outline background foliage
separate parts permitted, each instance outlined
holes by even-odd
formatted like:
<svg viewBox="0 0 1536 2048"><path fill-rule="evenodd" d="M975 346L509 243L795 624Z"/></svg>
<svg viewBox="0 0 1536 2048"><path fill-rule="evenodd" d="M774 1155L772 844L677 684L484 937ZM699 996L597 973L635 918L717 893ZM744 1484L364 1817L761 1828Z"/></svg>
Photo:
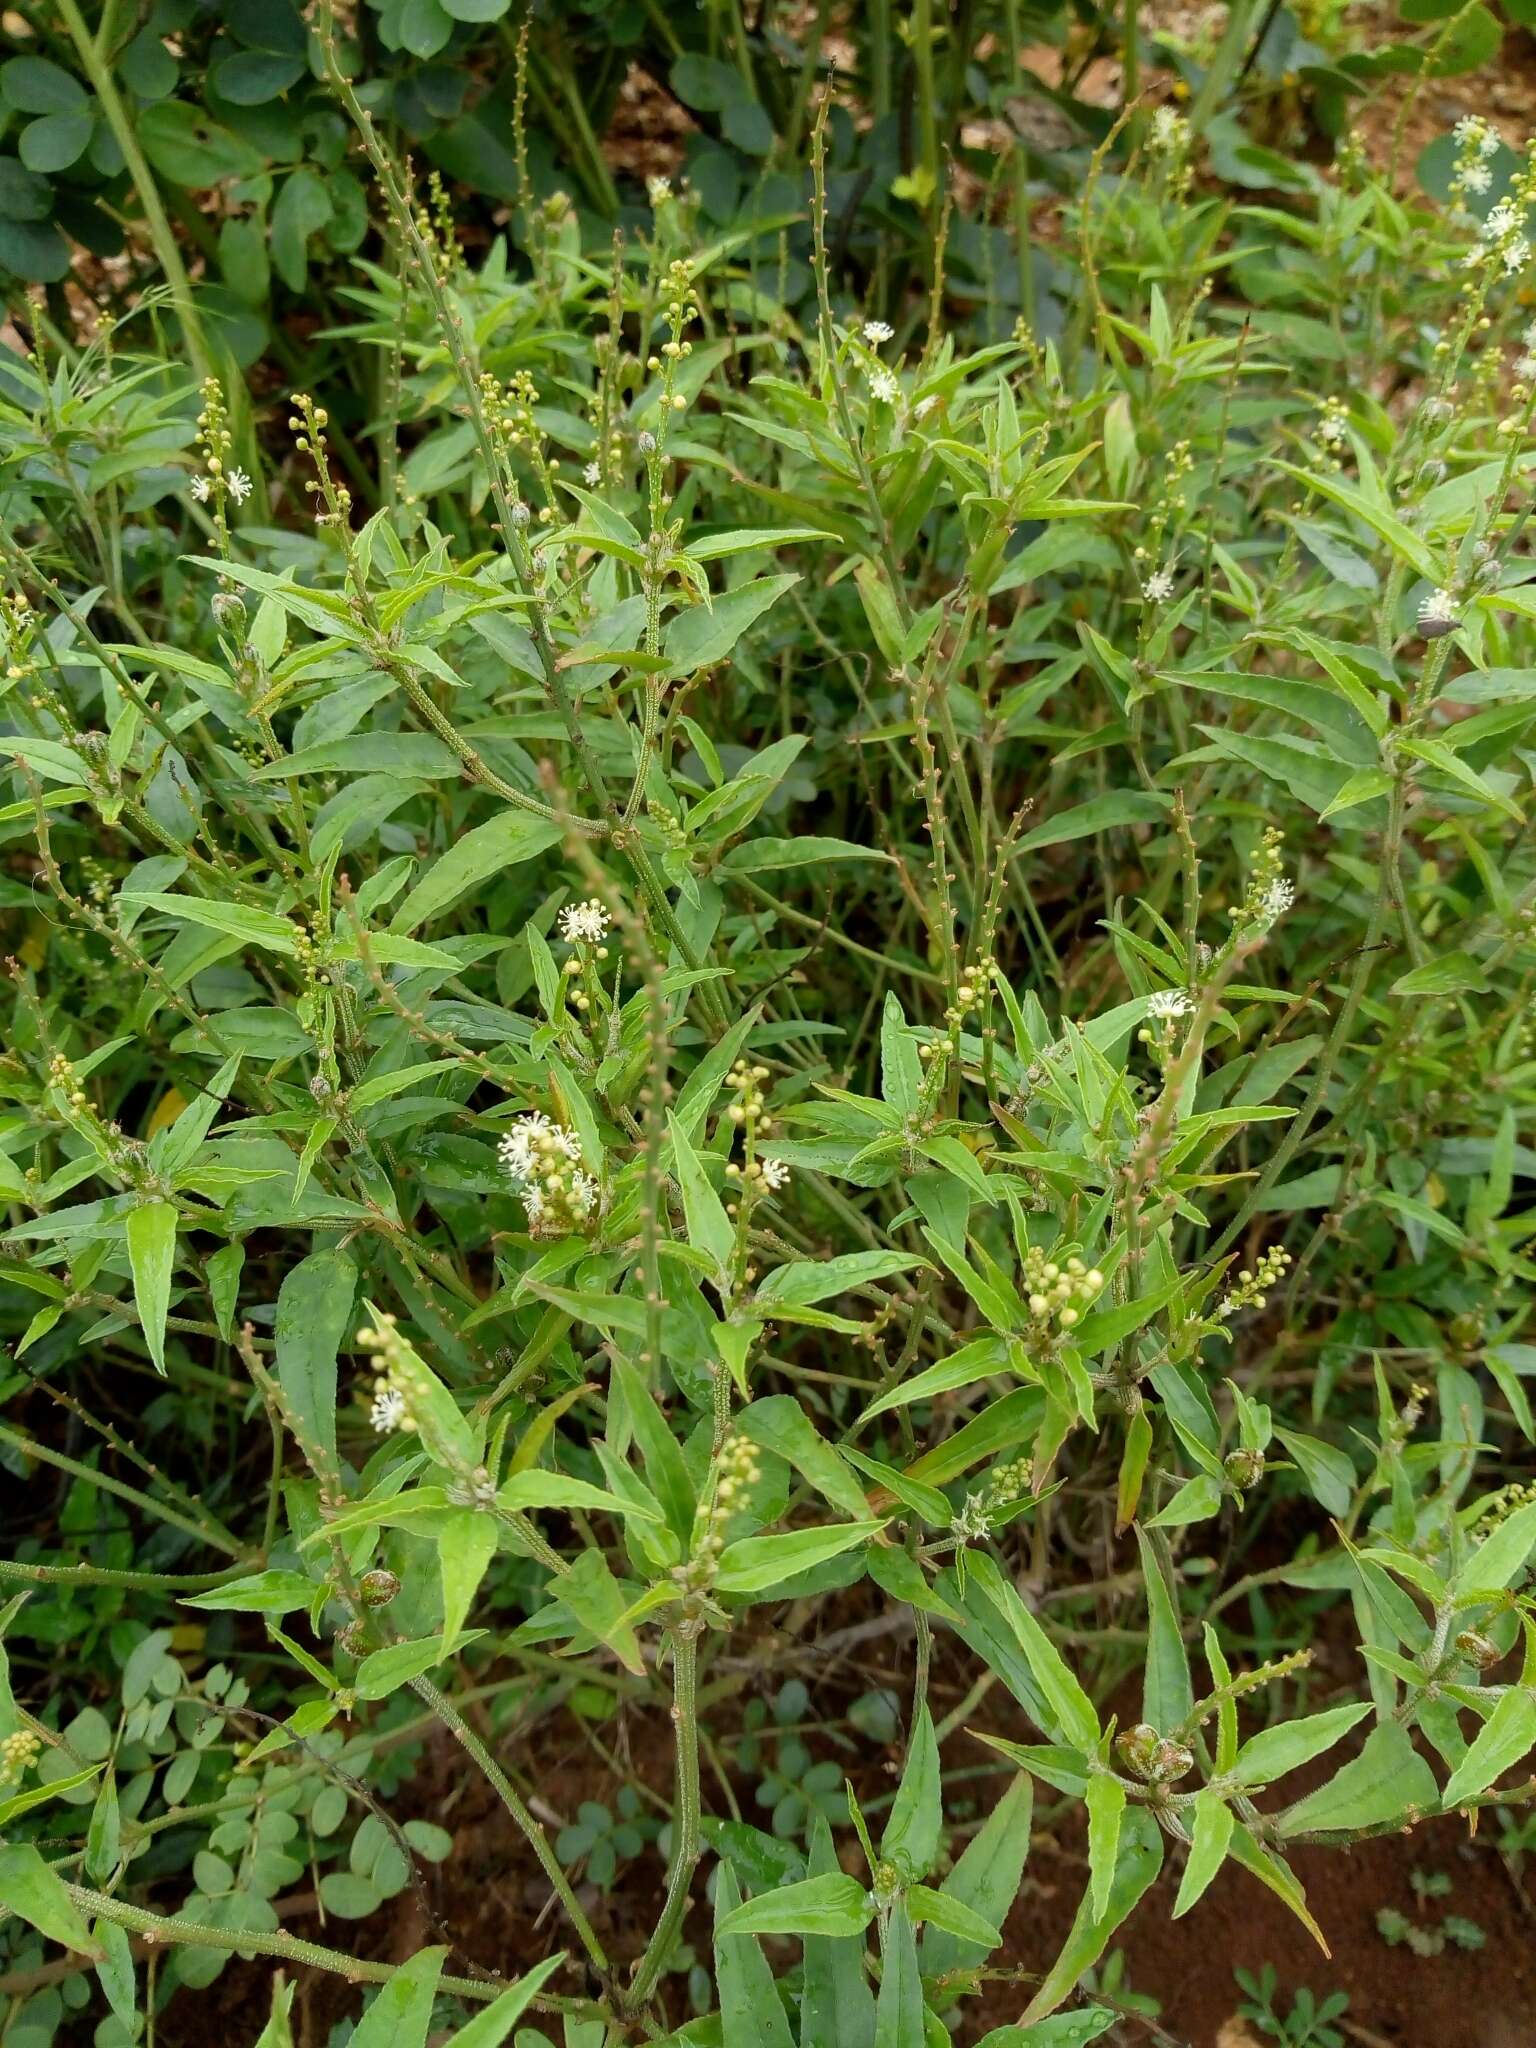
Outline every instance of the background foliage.
<svg viewBox="0 0 1536 2048"><path fill-rule="evenodd" d="M1426 7L1364 48L1340 14L1240 7L1185 38L1131 13L604 7L520 20L492 0L90 11L24 7L0 76L0 258L13 282L0 388L8 1045L0 1067L8 1546L0 1698L0 1967L6 2043L122 2045L197 2019L238 1954L383 1987L317 2019L279 1978L264 2041L610 2043L650 2037L751 2048L1057 2044L1156 2031L1109 1948L1131 1912L1184 1914L1212 1887L1268 1886L1322 1939L1289 1857L1492 1805L1517 1829L1536 1735L1529 1316L1533 933L1530 471L1529 159L1472 116L1405 163L1412 124L1507 31L1484 6ZM479 1953L450 1922L456 1845L442 1746L485 1782L510 1864L551 1908L508 1955ZM1021 1968L1002 1939L1040 1817L1078 1854L1081 1901L1055 1959ZM541 1781L574 1727L605 1773L563 1810ZM894 1643L899 1689L841 1670L850 1630ZM379 1961L392 1899L417 1930L409 1962Z"/></svg>

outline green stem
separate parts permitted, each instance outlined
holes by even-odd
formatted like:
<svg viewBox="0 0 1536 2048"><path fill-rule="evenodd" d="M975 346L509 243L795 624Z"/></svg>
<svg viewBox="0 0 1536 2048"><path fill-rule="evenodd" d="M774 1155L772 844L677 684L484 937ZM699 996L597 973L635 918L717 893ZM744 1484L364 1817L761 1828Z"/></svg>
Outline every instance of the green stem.
<svg viewBox="0 0 1536 2048"><path fill-rule="evenodd" d="M150 1944L166 1943L269 1955L306 1967L340 1974L355 1982L388 1983L402 1965L370 1961L275 1931L212 1926L150 1912L86 1887L66 1882L65 1888L80 1911L140 1935ZM438 1980L439 1990L478 2002L490 2002L508 1988L507 1983L444 1975ZM532 2003L582 2016L607 2017L602 2008L589 2001L539 1997Z"/></svg>
<svg viewBox="0 0 1536 2048"><path fill-rule="evenodd" d="M109 64L105 61L82 16L76 0L57 0L58 12L74 44L82 68L123 157L143 209L148 233L181 321L188 352L199 381L212 374L212 360L193 300L188 274L149 165L140 148L134 124L121 99Z"/></svg>
<svg viewBox="0 0 1536 2048"><path fill-rule="evenodd" d="M700 1794L697 1710L697 1635L679 1631L673 1638L673 1716L676 1744L676 1795L673 1818L674 1842L666 1896L659 1917L625 1998L631 2009L647 2001L666 1967L689 1904L692 1879L700 1854Z"/></svg>
<svg viewBox="0 0 1536 2048"><path fill-rule="evenodd" d="M49 1464L77 1479L129 1502L200 1541L235 1557L243 1556L246 1547L220 1525L201 1522L121 1481L77 1461L25 1435L0 1426L0 1442Z"/></svg>
<svg viewBox="0 0 1536 2048"><path fill-rule="evenodd" d="M541 1827L488 1749L442 1692L425 1676L412 1679L409 1684L478 1765L536 1855L594 1967L605 1977L609 1974L609 1961Z"/></svg>

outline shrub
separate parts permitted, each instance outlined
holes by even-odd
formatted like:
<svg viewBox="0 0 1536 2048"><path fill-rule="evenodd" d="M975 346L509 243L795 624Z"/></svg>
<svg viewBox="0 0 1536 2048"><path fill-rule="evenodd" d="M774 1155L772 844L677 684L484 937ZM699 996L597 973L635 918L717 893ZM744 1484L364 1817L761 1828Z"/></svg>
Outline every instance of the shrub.
<svg viewBox="0 0 1536 2048"><path fill-rule="evenodd" d="M942 265L889 323L845 296L827 247L827 117L811 131L807 301L766 318L742 238L713 231L697 190L657 188L647 231L607 251L570 209L524 210L525 267L499 242L473 261L335 63L310 86L354 128L381 242L337 292L354 313L338 385L269 404L219 373L155 347L156 300L83 344L34 307L2 380L10 959L2 1313L14 1353L0 1455L35 1487L9 1557L0 1889L17 2039L44 2042L93 2001L100 2048L140 2038L146 1993L131 1934L161 1956L153 1996L205 1989L236 1952L382 1984L353 2041L421 2043L446 2012L474 2048L536 2011L575 2048L650 2035L755 2048L973 2038L1042 1801L1085 1865L1076 1919L993 2048L1095 2039L1119 2011L1082 1987L1133 1910L1187 1912L1210 1886L1267 1885L1320 1938L1289 1856L1521 1798L1500 1780L1536 1747L1528 1317L1533 924L1529 430L1536 376L1520 293L1536 174L1471 119L1452 138L1447 206L1406 205L1356 149L1261 204L1208 179L1203 135L1171 108L1130 110L1081 161L1034 322L965 324ZM453 1838L408 1802L429 1739L445 1732L488 1785L553 1904L549 1957L453 1957L425 1875ZM620 1707L675 1739L663 1884L652 1816L633 1789L544 1820L539 1733L565 1712L595 1731ZM364 1959L345 1929L412 1886L435 1938L400 1966ZM911 1643L898 1696L816 1657L818 1639L871 1624ZM1308 1666L1329 1611L1359 1649L1344 1689ZM328 1915L325 1946L284 1928L278 1903L310 1881ZM655 1912L633 1943L606 1898L647 1868ZM332 425L362 388L383 394L371 441ZM291 1988L279 1981L265 2043L288 2041ZM95 1972L40 1973L43 1937Z"/></svg>

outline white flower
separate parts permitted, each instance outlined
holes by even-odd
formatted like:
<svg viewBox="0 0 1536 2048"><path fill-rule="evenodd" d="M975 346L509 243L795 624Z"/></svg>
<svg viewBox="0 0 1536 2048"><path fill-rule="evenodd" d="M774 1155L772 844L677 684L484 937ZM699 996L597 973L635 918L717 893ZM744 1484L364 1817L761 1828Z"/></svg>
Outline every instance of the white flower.
<svg viewBox="0 0 1536 2048"><path fill-rule="evenodd" d="M761 1176L763 1184L771 1191L779 1191L787 1184L792 1171L787 1163L776 1159L769 1159L761 1162Z"/></svg>
<svg viewBox="0 0 1536 2048"><path fill-rule="evenodd" d="M545 1206L542 1192L536 1183L531 1183L520 1192L525 1208L526 1217L530 1225L537 1224L543 1215Z"/></svg>
<svg viewBox="0 0 1536 2048"><path fill-rule="evenodd" d="M608 934L611 919L607 910L599 898L594 898L566 906L561 913L559 935L566 943L579 943L600 944Z"/></svg>
<svg viewBox="0 0 1536 2048"><path fill-rule="evenodd" d="M1267 925L1273 924L1293 906L1296 894L1295 886L1288 878L1281 877L1273 881L1265 891L1259 906L1260 919Z"/></svg>
<svg viewBox="0 0 1536 2048"><path fill-rule="evenodd" d="M1536 353L1524 353L1516 359L1513 366L1514 374L1520 380L1530 382L1536 379Z"/></svg>
<svg viewBox="0 0 1536 2048"><path fill-rule="evenodd" d="M1518 217L1515 207L1507 200L1502 200L1492 208L1479 227L1479 236L1484 243L1496 243L1518 227Z"/></svg>
<svg viewBox="0 0 1536 2048"><path fill-rule="evenodd" d="M398 1428L406 1413L406 1402L404 1396L395 1388L386 1386L376 1393L369 1412L370 1423L377 1433L386 1434Z"/></svg>
<svg viewBox="0 0 1536 2048"><path fill-rule="evenodd" d="M1169 1021L1188 1014L1194 1006L1192 1000L1186 991L1171 989L1152 992L1148 999L1148 1014L1161 1021Z"/></svg>
<svg viewBox="0 0 1536 2048"><path fill-rule="evenodd" d="M1344 412L1336 405L1326 406L1319 417L1314 432L1319 443L1328 447L1338 446L1345 440L1346 422Z"/></svg>
<svg viewBox="0 0 1536 2048"><path fill-rule="evenodd" d="M1442 638L1460 623L1455 597L1452 592L1442 588L1429 593L1420 602L1417 615L1420 630L1429 638Z"/></svg>
<svg viewBox="0 0 1536 2048"><path fill-rule="evenodd" d="M586 465L583 473L585 483L590 487L595 487L602 482L603 472L600 463L595 460Z"/></svg>
<svg viewBox="0 0 1536 2048"><path fill-rule="evenodd" d="M251 478L242 469L236 468L228 474L227 481L229 493L237 505L242 504L251 493L253 486Z"/></svg>
<svg viewBox="0 0 1536 2048"><path fill-rule="evenodd" d="M1531 244L1525 236L1518 236L1502 250L1502 259L1506 274L1512 275L1523 269L1531 254Z"/></svg>
<svg viewBox="0 0 1536 2048"><path fill-rule="evenodd" d="M889 324L880 320L868 320L863 323L862 332L865 341L874 347L889 341L893 338L894 330Z"/></svg>
<svg viewBox="0 0 1536 2048"><path fill-rule="evenodd" d="M663 202L672 196L672 189L670 179L663 175L652 175L647 180L647 196L653 208L659 207Z"/></svg>
<svg viewBox="0 0 1536 2048"><path fill-rule="evenodd" d="M514 1180L526 1178L531 1172L533 1165L532 1149L535 1140L552 1130L551 1120L541 1111L532 1111L523 1116L503 1135L498 1147L498 1152L504 1166Z"/></svg>
<svg viewBox="0 0 1536 2048"><path fill-rule="evenodd" d="M1461 173L1461 184L1466 191L1477 194L1486 193L1492 186L1492 172L1485 163L1477 162L1467 166Z"/></svg>
<svg viewBox="0 0 1536 2048"><path fill-rule="evenodd" d="M1482 157L1490 157L1497 152L1500 142L1500 135L1483 117L1468 114L1456 122L1453 133L1463 150L1469 152L1475 148Z"/></svg>
<svg viewBox="0 0 1536 2048"><path fill-rule="evenodd" d="M572 1175L570 1190L571 1205L579 1215L584 1217L590 1214L595 1203L598 1191L598 1182L581 1170Z"/></svg>
<svg viewBox="0 0 1536 2048"><path fill-rule="evenodd" d="M190 487L192 495L197 502L204 503L209 498L212 487L211 481L208 476L200 474L192 478Z"/></svg>
<svg viewBox="0 0 1536 2048"><path fill-rule="evenodd" d="M913 409L914 418L920 420L926 417L939 402L938 394L931 393L917 402Z"/></svg>
<svg viewBox="0 0 1536 2048"><path fill-rule="evenodd" d="M1165 601L1172 595L1174 588L1174 576L1171 568L1160 568L1147 577L1142 585L1143 598L1150 603L1159 603Z"/></svg>
<svg viewBox="0 0 1536 2048"><path fill-rule="evenodd" d="M1155 151L1171 153L1183 146L1189 128L1186 120L1172 106L1162 105L1155 110L1148 139L1150 147Z"/></svg>
<svg viewBox="0 0 1536 2048"><path fill-rule="evenodd" d="M878 400L893 405L899 400L900 388L897 378L890 371L882 366L876 366L869 371L869 383L872 394Z"/></svg>

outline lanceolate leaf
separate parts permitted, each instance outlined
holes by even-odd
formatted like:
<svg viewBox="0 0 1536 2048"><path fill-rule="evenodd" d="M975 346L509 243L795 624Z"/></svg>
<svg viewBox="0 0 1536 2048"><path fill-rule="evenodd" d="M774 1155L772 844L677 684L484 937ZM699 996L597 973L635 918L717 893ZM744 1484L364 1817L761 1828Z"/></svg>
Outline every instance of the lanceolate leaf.
<svg viewBox="0 0 1536 2048"><path fill-rule="evenodd" d="M1162 1864L1162 1839L1155 1820L1143 1807L1131 1806L1123 1815L1116 1863L1104 1912L1095 1911L1091 1890L1085 1895L1060 1953L1023 2014L1025 2025L1053 2013L1103 1952L1110 1939L1154 1881Z"/></svg>
<svg viewBox="0 0 1536 2048"><path fill-rule="evenodd" d="M129 1210L125 1226L136 1305L148 1350L158 1372L165 1373L164 1341L176 1247L178 1215L175 1206L167 1202L154 1202Z"/></svg>

